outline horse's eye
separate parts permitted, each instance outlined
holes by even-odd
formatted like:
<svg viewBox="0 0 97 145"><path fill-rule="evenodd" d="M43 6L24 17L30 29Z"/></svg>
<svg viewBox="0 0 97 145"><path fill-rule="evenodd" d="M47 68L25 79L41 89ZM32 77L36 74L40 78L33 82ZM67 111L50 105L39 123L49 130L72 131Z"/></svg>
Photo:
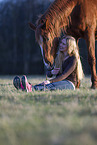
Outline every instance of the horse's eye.
<svg viewBox="0 0 97 145"><path fill-rule="evenodd" d="M49 38L47 38L47 41L49 41Z"/></svg>

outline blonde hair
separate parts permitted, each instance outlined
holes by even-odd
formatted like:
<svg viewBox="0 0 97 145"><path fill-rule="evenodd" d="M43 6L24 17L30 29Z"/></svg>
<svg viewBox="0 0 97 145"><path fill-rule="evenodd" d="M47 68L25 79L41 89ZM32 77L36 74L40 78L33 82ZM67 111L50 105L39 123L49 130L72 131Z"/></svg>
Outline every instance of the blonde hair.
<svg viewBox="0 0 97 145"><path fill-rule="evenodd" d="M77 47L76 40L71 36L65 36L61 38L61 40L64 39L66 39L67 47L67 52L69 56L75 55L74 56L76 57L77 63L77 79L80 80L82 79L84 75L81 62L79 54L78 45ZM60 51L59 50L55 60L55 68L60 68L60 73L62 73L62 62L65 58L64 57L64 53Z"/></svg>

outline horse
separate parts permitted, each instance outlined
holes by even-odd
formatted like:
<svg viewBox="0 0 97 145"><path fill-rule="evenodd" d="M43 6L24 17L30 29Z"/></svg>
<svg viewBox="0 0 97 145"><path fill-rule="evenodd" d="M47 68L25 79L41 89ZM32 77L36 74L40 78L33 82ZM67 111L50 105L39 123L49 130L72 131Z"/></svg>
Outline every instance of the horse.
<svg viewBox="0 0 97 145"><path fill-rule="evenodd" d="M73 36L76 40L77 44L80 38L82 38L86 41L88 54L88 61L90 66L91 72L91 78L92 84L91 88L97 88L97 84L96 67L95 48L95 40L97 40L97 0L55 0L55 1L51 3L47 10L45 12L37 21L36 25L30 22L29 23L30 27L35 31L36 42L37 41L41 49L42 54L44 63L48 69L52 69L53 68L54 60L56 56L57 48L60 36L63 34L69 35Z"/></svg>

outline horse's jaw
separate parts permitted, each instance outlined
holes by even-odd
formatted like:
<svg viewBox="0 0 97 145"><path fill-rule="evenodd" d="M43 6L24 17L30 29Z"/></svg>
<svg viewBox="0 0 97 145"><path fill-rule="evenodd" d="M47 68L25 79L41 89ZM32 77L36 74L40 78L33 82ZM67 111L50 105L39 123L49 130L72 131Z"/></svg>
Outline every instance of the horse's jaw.
<svg viewBox="0 0 97 145"><path fill-rule="evenodd" d="M48 70L52 70L53 68L53 66L50 66L50 62L49 64L45 62L44 56L43 53L43 49L42 45L40 45L41 51L42 56L44 64Z"/></svg>

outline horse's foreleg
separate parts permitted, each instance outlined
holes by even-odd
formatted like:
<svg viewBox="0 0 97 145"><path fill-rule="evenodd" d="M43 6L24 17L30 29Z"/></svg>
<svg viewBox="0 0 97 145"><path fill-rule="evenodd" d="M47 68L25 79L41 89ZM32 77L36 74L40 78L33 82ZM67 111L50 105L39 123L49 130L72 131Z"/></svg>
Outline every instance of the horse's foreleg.
<svg viewBox="0 0 97 145"><path fill-rule="evenodd" d="M87 38L86 39L87 43L88 55L88 60L91 70L91 78L92 84L91 88L95 88L93 89L97 88L97 82L96 69L96 64L95 51L95 35L93 34L96 34L92 32L94 31L88 31Z"/></svg>

